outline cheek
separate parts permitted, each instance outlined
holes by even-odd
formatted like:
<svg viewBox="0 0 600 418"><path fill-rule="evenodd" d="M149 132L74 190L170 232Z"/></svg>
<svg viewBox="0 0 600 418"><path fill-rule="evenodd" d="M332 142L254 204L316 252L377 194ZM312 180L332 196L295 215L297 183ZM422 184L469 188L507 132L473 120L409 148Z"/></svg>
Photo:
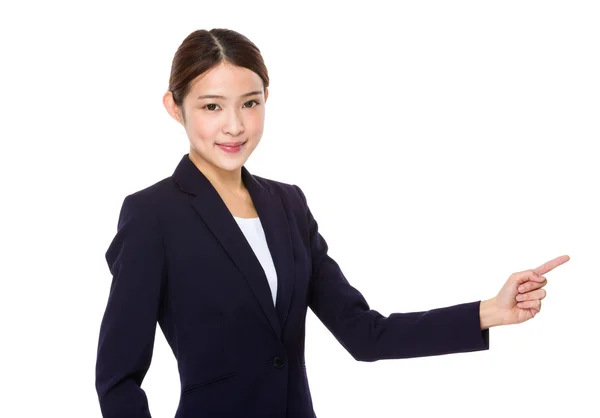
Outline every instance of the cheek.
<svg viewBox="0 0 600 418"><path fill-rule="evenodd" d="M262 114L260 115L256 115L256 117L250 118L248 122L246 124L246 130L254 136L258 136L262 135L264 126L264 115Z"/></svg>
<svg viewBox="0 0 600 418"><path fill-rule="evenodd" d="M215 119L211 120L206 118L196 118L188 124L188 133L194 141L200 141L213 142L219 135L219 125Z"/></svg>

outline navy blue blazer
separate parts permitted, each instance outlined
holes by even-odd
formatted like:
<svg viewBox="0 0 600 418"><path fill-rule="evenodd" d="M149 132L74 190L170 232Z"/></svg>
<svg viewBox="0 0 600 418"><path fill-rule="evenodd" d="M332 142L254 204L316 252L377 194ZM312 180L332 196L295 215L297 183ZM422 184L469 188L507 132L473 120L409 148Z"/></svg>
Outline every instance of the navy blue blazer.
<svg viewBox="0 0 600 418"><path fill-rule="evenodd" d="M328 247L299 187L252 175L242 166L242 177L260 218L277 273L278 284L275 307L265 274L251 247L219 194L186 153L171 176L125 197L120 212L117 232L105 255L112 277L108 300L100 328L96 365L96 387L103 418L150 418L147 396L141 386L151 362L157 322L177 359L182 391L175 418L231 417L290 418L315 418L307 377L304 351L307 308L311 309L354 359L367 362L483 350L489 349L489 330L480 330L479 301L421 312L394 313L386 317L371 308L360 292L349 284L338 265L328 254Z"/></svg>

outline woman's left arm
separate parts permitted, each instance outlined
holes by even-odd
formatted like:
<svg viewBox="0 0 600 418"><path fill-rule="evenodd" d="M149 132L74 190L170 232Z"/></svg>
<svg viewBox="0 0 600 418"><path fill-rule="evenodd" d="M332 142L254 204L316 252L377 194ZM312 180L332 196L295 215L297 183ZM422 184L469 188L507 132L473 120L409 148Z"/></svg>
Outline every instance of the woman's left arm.
<svg viewBox="0 0 600 418"><path fill-rule="evenodd" d="M312 270L309 285L308 306L355 360L368 362L386 359L394 359L429 356L489 349L489 329L480 329L480 300L426 311L393 313L386 317L370 307L361 293L349 283L338 264L328 254L328 245L318 230L318 225L307 204L303 192L296 186L303 203L307 221Z"/></svg>
<svg viewBox="0 0 600 418"><path fill-rule="evenodd" d="M386 317L370 307L361 293L349 283L338 264L328 254L328 245L318 230L318 225L309 208L304 193L295 185L303 202L307 220L312 267L309 289L308 305L319 319L357 361L372 361L437 355L484 350L489 349L489 327L521 322L534 316L540 300L545 294L542 288L546 279L540 276L568 260L568 256L559 257L535 269L513 274L496 297L488 300L472 302L418 312L393 313ZM523 295L523 302L517 300L517 294Z"/></svg>

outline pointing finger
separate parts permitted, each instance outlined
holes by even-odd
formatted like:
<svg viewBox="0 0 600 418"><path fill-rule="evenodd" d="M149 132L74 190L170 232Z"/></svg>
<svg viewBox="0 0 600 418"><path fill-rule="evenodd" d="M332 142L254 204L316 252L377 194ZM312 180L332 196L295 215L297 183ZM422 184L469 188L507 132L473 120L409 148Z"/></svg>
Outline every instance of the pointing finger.
<svg viewBox="0 0 600 418"><path fill-rule="evenodd" d="M568 255L564 255L556 258L543 264L537 268L533 269L537 274L542 275L547 273L557 267L570 260L570 258Z"/></svg>

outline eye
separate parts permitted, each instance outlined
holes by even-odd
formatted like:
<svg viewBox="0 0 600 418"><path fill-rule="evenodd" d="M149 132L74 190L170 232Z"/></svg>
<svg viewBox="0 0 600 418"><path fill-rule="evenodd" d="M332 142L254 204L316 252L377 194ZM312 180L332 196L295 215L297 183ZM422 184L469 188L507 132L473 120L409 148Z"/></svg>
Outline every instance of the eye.
<svg viewBox="0 0 600 418"><path fill-rule="evenodd" d="M201 108L206 109L212 112L213 110L214 112L214 109L210 109L207 107L212 106L219 106L213 103L209 103L211 104L207 104L207 105Z"/></svg>
<svg viewBox="0 0 600 418"><path fill-rule="evenodd" d="M253 99L254 100L251 100L245 103L251 103L253 102L257 105L254 106L250 106L252 107L256 107L259 103L259 102Z"/></svg>

